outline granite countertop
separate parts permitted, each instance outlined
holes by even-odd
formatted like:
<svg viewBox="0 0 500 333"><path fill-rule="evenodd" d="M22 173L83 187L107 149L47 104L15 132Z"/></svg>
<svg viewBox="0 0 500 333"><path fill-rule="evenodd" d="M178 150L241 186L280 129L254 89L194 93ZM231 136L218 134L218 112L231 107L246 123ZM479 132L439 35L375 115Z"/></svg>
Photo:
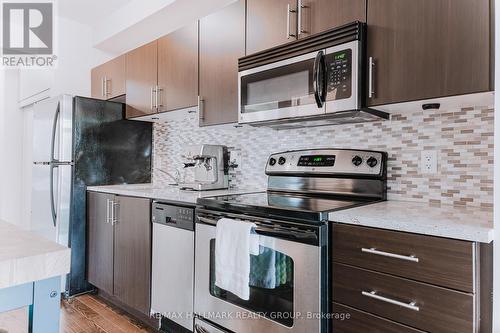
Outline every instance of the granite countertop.
<svg viewBox="0 0 500 333"><path fill-rule="evenodd" d="M9 223L0 220L0 289L62 275L69 273L70 267L70 249L28 231L23 230Z"/></svg>
<svg viewBox="0 0 500 333"><path fill-rule="evenodd" d="M335 222L407 232L420 234L487 243L491 242L494 236L493 221L493 210L469 207L458 207L446 205L430 205L425 203L401 201L387 201L334 212L329 213L329 220Z"/></svg>
<svg viewBox="0 0 500 333"><path fill-rule="evenodd" d="M189 190L182 190L175 186L156 187L152 184L130 184L126 185L93 186L87 188L87 190L97 192L121 195L126 196L139 197L170 202L178 202L182 203L195 204L198 198L216 196L235 194L250 193L262 191L266 189L252 188L233 189L223 190L195 191Z"/></svg>

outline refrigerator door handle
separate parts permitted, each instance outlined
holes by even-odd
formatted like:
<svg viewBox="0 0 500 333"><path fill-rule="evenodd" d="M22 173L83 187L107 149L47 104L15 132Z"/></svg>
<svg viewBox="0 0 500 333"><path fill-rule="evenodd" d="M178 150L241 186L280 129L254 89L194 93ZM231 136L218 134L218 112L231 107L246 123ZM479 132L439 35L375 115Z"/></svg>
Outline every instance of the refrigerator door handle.
<svg viewBox="0 0 500 333"><path fill-rule="evenodd" d="M54 115L52 131L51 146L51 154L50 159L51 157L51 163L56 162L57 164L58 160L55 157L55 143L57 132L57 125L59 121L60 113L60 103L58 103L55 115Z"/></svg>
<svg viewBox="0 0 500 333"><path fill-rule="evenodd" d="M56 226L57 216L55 201L54 192L54 170L58 168L60 166L57 164L51 164L50 169L50 196L51 210L53 223L54 227Z"/></svg>

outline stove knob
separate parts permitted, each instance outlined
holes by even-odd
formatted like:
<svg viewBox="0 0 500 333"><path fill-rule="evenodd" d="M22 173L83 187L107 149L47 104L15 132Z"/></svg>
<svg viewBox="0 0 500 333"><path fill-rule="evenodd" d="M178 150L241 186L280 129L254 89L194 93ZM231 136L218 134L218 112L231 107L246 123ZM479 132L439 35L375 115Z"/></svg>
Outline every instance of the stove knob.
<svg viewBox="0 0 500 333"><path fill-rule="evenodd" d="M369 157L371 158L368 158L367 163L371 168L375 167L378 163L377 159L373 157Z"/></svg>
<svg viewBox="0 0 500 333"><path fill-rule="evenodd" d="M278 161L278 164L281 165L285 164L286 160L284 157L280 157Z"/></svg>
<svg viewBox="0 0 500 333"><path fill-rule="evenodd" d="M269 163L270 166L274 166L276 163L276 159L274 158L270 158Z"/></svg>
<svg viewBox="0 0 500 333"><path fill-rule="evenodd" d="M356 166L357 166L361 165L363 161L361 157L356 155L356 157L355 155L352 159L352 163Z"/></svg>

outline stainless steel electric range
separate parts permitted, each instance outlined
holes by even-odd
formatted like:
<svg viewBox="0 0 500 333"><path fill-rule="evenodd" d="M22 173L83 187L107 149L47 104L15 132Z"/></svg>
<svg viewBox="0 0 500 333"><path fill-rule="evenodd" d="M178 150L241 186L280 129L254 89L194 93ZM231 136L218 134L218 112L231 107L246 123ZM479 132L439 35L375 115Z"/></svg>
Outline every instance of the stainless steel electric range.
<svg viewBox="0 0 500 333"><path fill-rule="evenodd" d="M265 169L268 176L268 188L265 192L204 198L198 199L196 217L195 272L195 332L201 333L226 332L248 333L253 332L295 333L312 332L327 332L327 320L329 293L328 237L329 233L328 212L386 200L386 172L387 154L383 152L339 149L316 149L281 152L270 156ZM215 283L215 246L216 224L222 217L255 223L261 244L259 254L251 259L250 300L243 300L229 292L219 288Z"/></svg>

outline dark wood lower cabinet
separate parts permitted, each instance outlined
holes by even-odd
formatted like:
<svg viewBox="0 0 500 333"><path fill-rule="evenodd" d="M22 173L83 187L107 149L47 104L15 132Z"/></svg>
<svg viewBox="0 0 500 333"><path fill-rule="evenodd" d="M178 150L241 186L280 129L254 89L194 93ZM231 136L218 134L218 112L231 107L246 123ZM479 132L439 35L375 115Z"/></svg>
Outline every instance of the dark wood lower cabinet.
<svg viewBox="0 0 500 333"><path fill-rule="evenodd" d="M150 301L151 243L150 200L120 196L117 200L118 218L115 227L114 258L114 295L125 304L145 314L149 314Z"/></svg>
<svg viewBox="0 0 500 333"><path fill-rule="evenodd" d="M474 243L465 241L386 230L339 224L333 227L333 257L335 261L376 271L392 274L419 281L472 293L474 289ZM384 252L409 257L405 258L384 256Z"/></svg>
<svg viewBox="0 0 500 333"><path fill-rule="evenodd" d="M336 302L352 305L354 307L413 327L417 327L427 332L458 333L473 332L475 316L473 295L396 277L350 266L339 264L333 264L333 295ZM406 305L415 302L412 307L390 303L396 301Z"/></svg>
<svg viewBox="0 0 500 333"><path fill-rule="evenodd" d="M424 333L424 332L374 315L346 306L334 302L332 310L335 317L332 321L333 332L338 333Z"/></svg>
<svg viewBox="0 0 500 333"><path fill-rule="evenodd" d="M113 235L114 231L109 219L109 211L111 201L115 195L93 192L88 192L87 199L88 212L87 215L87 236L88 242L87 265L87 278L89 282L98 288L108 293L113 293Z"/></svg>
<svg viewBox="0 0 500 333"><path fill-rule="evenodd" d="M87 222L88 226L87 279L101 292L119 304L126 305L126 312L131 312L149 315L150 305L151 240L150 199L126 197L94 192L88 192L88 203Z"/></svg>
<svg viewBox="0 0 500 333"><path fill-rule="evenodd" d="M394 231L335 223L332 229L332 277L331 282L333 313L331 324L335 333L378 332L390 333L397 332L411 333L422 332L457 333L492 333L492 244L488 244ZM351 315L347 320L346 314Z"/></svg>

